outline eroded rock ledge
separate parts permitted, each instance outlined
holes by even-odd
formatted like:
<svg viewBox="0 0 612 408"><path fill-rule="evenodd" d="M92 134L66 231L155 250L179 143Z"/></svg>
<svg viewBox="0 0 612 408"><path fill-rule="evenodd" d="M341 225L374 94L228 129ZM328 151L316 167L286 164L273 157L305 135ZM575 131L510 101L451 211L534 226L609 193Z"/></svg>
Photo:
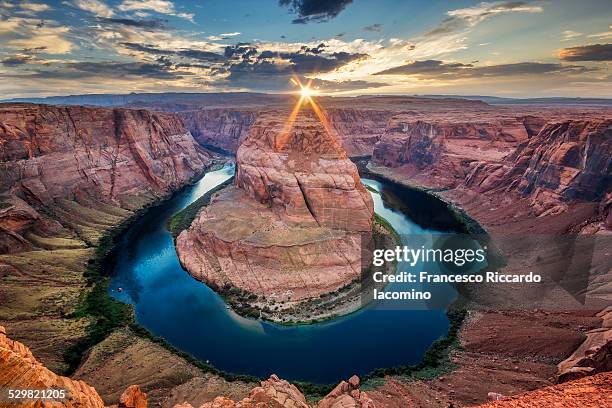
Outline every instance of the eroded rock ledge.
<svg viewBox="0 0 612 408"><path fill-rule="evenodd" d="M188 230L182 232L176 241L179 259L192 276L223 292L248 294L248 300L274 319L276 310L295 307L296 303L317 298L345 287L358 278L361 271L361 240L371 236L373 224L373 203L370 195L360 182L357 170L333 135L329 133L311 111L299 114L290 129L286 124L288 112L271 112L260 116L238 151L235 184L219 193L199 215ZM314 317L321 317L319 312L312 311Z"/></svg>

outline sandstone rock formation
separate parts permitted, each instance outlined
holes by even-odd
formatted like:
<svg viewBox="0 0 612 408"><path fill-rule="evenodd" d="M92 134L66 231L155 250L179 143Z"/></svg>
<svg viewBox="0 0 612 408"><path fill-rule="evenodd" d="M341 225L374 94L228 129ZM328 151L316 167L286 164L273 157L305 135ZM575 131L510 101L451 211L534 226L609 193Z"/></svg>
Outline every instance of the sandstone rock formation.
<svg viewBox="0 0 612 408"><path fill-rule="evenodd" d="M498 401L485 404L478 406L481 408L517 408L521 407L540 408L557 407L561 408L580 407L609 407L612 403L612 372L607 372L590 377L558 385L551 386L510 397L505 397Z"/></svg>
<svg viewBox="0 0 612 408"><path fill-rule="evenodd" d="M177 250L182 263L192 276L216 288L233 287L279 302L304 300L337 290L360 276L360 242L362 233L370 234L373 226L373 204L369 194L360 182L356 167L347 157L339 144L311 112L301 112L290 130L285 127L286 112L271 112L258 118L249 135L238 151L235 186L228 188L217 195L209 206L202 211L189 229L181 233L177 240Z"/></svg>
<svg viewBox="0 0 612 408"><path fill-rule="evenodd" d="M375 408L375 404L366 392L359 391L360 379L356 376L352 376L347 382L343 381L336 386L331 392L318 403L317 408Z"/></svg>
<svg viewBox="0 0 612 408"><path fill-rule="evenodd" d="M326 115L330 124L334 129L343 147L350 156L368 156L372 155L373 148L383 134L385 130L387 123L394 114L392 110L370 109L358 109L346 107L332 107L325 110Z"/></svg>
<svg viewBox="0 0 612 408"><path fill-rule="evenodd" d="M159 114L141 110L65 107L23 104L0 104L0 324L10 325L14 338L28 343L38 358L54 371L61 372L68 369L64 356L66 349L85 337L89 325L95 322L74 313L81 303L82 295L90 290L84 273L95 251L94 247L105 231L119 224L143 206L171 193L199 174L212 162L211 155L199 147L178 118L172 114Z"/></svg>
<svg viewBox="0 0 612 408"><path fill-rule="evenodd" d="M57 220L49 219L48 213L53 213L58 200L66 200L90 207L96 202L132 210L181 186L192 177L200 173L210 159L196 145L192 137L176 116L169 114L155 114L143 110L107 109L80 107L57 107L41 105L13 104L0 106L0 252L16 252L34 247L25 235L35 227L39 235L52 235L62 230ZM45 215L40 214L40 208L46 208Z"/></svg>
<svg viewBox="0 0 612 408"><path fill-rule="evenodd" d="M119 401L118 408L147 408L147 394L141 391L139 385L133 385L128 387L121 396Z"/></svg>
<svg viewBox="0 0 612 408"><path fill-rule="evenodd" d="M198 142L204 146L210 146L230 152L235 153L242 142L246 137L257 116L257 111L244 109L228 109L219 108L215 109L207 109L183 111L178 113L187 128Z"/></svg>
<svg viewBox="0 0 612 408"><path fill-rule="evenodd" d="M538 214L562 210L564 206L557 204L575 200L584 201L601 201L612 189L612 120L602 120L600 121L569 121L547 124L536 137L531 138L527 144L520 146L512 156L514 162L509 174L510 180L509 187L516 190L523 195L530 195Z"/></svg>
<svg viewBox="0 0 612 408"><path fill-rule="evenodd" d="M276 375L272 375L268 380L262 381L260 386L253 389L247 398L237 402L222 396L216 398L210 402L203 404L198 408L375 408L375 404L366 393L359 390L360 381L357 376L351 377L347 382L343 381L317 404L312 405L308 404L305 398L295 386L284 380L279 379ZM173 408L194 408L190 403L176 404Z"/></svg>
<svg viewBox="0 0 612 408"><path fill-rule="evenodd" d="M476 161L487 161L498 162L520 142L530 137L521 119L508 114L486 112L474 112L438 114L399 114L390 119L384 134L374 148L371 162L375 164L397 169L403 175L414 178L427 187L436 188L451 188L460 184L468 174L470 163Z"/></svg>
<svg viewBox="0 0 612 408"><path fill-rule="evenodd" d="M0 325L0 387L15 389L65 389L71 395L69 399L53 405L54 407L81 408L104 408L104 403L94 388L81 381L75 381L66 377L58 376L38 362L27 347L20 343L7 338L5 328ZM41 406L32 401L27 401L24 406Z"/></svg>
<svg viewBox="0 0 612 408"><path fill-rule="evenodd" d="M562 382L579 378L601 372L612 371L612 306L610 306L596 315L602 319L602 324L601 328L591 330L586 333L587 338L571 356L558 364L558 380Z"/></svg>

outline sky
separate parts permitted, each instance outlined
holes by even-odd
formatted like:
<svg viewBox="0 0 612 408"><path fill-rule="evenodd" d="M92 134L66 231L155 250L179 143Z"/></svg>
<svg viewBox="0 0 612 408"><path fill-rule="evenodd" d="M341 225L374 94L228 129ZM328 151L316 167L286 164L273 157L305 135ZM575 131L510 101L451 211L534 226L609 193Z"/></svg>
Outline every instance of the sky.
<svg viewBox="0 0 612 408"><path fill-rule="evenodd" d="M215 92L246 91L280 93L296 91L292 77L310 85L320 94L343 95L380 94L442 94L520 97L576 96L585 97L612 97L612 4L610 0L454 1L419 0L134 0L0 0L0 98L99 93L157 92Z"/></svg>

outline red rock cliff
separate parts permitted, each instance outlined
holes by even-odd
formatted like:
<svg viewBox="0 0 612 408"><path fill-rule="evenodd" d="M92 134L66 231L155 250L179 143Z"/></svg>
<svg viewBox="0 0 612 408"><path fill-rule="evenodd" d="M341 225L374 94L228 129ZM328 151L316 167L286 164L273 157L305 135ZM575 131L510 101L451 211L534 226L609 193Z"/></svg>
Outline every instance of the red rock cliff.
<svg viewBox="0 0 612 408"><path fill-rule="evenodd" d="M0 105L0 192L1 196L0 217L0 252L15 251L29 248L24 235L36 223L40 224L47 218L40 215L39 210L46 208L47 215L59 199L91 204L91 200L127 209L134 209L181 186L192 177L200 173L210 159L196 146L191 135L176 116L169 114L152 113L144 110L108 109L81 107L61 107L41 105ZM57 227L56 223L46 220L47 229Z"/></svg>
<svg viewBox="0 0 612 408"><path fill-rule="evenodd" d="M240 110L220 108L216 109L206 109L190 111L184 111L177 113L183 120L186 126L197 141L199 143L204 146L210 146L232 152L236 152L239 146L246 137L257 116L257 110Z"/></svg>

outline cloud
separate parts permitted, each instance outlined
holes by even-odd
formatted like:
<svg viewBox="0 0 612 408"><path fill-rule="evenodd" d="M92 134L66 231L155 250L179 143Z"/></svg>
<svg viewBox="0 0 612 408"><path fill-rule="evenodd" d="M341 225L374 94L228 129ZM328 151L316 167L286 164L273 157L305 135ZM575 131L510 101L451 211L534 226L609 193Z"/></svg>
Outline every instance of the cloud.
<svg viewBox="0 0 612 408"><path fill-rule="evenodd" d="M37 59L36 54L46 50L46 47L37 47L39 48L25 49L21 50L21 52L17 54L11 55L1 60L0 61L1 64L7 67L14 67L28 64L29 63L36 62Z"/></svg>
<svg viewBox="0 0 612 408"><path fill-rule="evenodd" d="M18 54L20 55L15 55L7 57L0 61L1 64L5 66L11 67L23 65L28 63L29 62L35 58L31 55L25 54Z"/></svg>
<svg viewBox="0 0 612 408"><path fill-rule="evenodd" d="M562 37L561 41L569 41L582 36L584 34L570 30L567 30L562 32Z"/></svg>
<svg viewBox="0 0 612 408"><path fill-rule="evenodd" d="M570 65L564 65L551 63L525 62L505 64L478 66L456 62L457 63L447 63L437 60L427 60L423 61L415 61L401 66L381 71L374 75L400 75L413 76L423 79L445 79L450 80L464 78L473 78L496 77L537 75L550 74L578 74L591 71L593 70L582 66Z"/></svg>
<svg viewBox="0 0 612 408"><path fill-rule="evenodd" d="M149 29L161 29L165 28L164 21L159 19L141 20L137 20L126 18L98 18L98 21L104 23L121 25L125 26L142 28Z"/></svg>
<svg viewBox="0 0 612 408"><path fill-rule="evenodd" d="M352 0L279 0L279 6L288 7L290 11L299 17L291 21L295 24L305 24L311 22L325 22L335 17L349 5L352 3Z"/></svg>
<svg viewBox="0 0 612 408"><path fill-rule="evenodd" d="M38 19L17 17L13 16L6 20L0 22L0 35L2 38L2 45L7 48L16 49L33 49L45 47L47 52L53 54L64 54L69 53L73 47L73 43L66 38L70 31L69 27L55 25L53 21L42 22Z"/></svg>
<svg viewBox="0 0 612 408"><path fill-rule="evenodd" d="M609 44L599 44L587 45L565 48L559 51L559 58L568 61L612 61L612 44L608 43Z"/></svg>
<svg viewBox="0 0 612 408"><path fill-rule="evenodd" d="M542 7L530 5L525 1L506 1L490 3L484 2L476 6L460 9L451 10L446 13L448 17L435 27L424 34L424 37L435 37L455 33L475 26L489 18L495 16L514 12L533 13L538 13L543 11Z"/></svg>
<svg viewBox="0 0 612 408"><path fill-rule="evenodd" d="M183 57L198 61L217 62L222 62L226 61L225 56L210 51L195 49L181 49L175 50L161 49L151 45L145 45L133 43L122 43L122 45L131 50L157 55Z"/></svg>
<svg viewBox="0 0 612 408"><path fill-rule="evenodd" d="M150 10L162 14L171 15L186 19L193 22L194 14L189 13L177 12L174 5L171 1L163 0L125 0L117 7L121 11L137 11Z"/></svg>
<svg viewBox="0 0 612 408"><path fill-rule="evenodd" d="M326 92L342 92L366 89L377 88L384 87L389 85L386 83L374 82L362 80L357 80L337 81L339 82L321 80L317 79L313 79L311 83L311 87L324 90Z"/></svg>
<svg viewBox="0 0 612 408"><path fill-rule="evenodd" d="M377 23L375 24L369 25L364 27L363 30L367 32L378 32L382 31L383 24Z"/></svg>
<svg viewBox="0 0 612 408"><path fill-rule="evenodd" d="M611 30L609 31L596 33L588 35L589 38L596 38L605 40L606 39L612 39L612 26L611 24L608 28Z"/></svg>
<svg viewBox="0 0 612 408"><path fill-rule="evenodd" d="M191 75L187 72L170 70L162 64L133 62L99 61L101 62L71 62L56 65L54 69L49 69L43 70L37 69L26 71L14 76L24 79L28 78L41 79L73 79L96 78L121 79L130 78L148 78L166 80L171 80L181 78L186 75Z"/></svg>
<svg viewBox="0 0 612 408"><path fill-rule="evenodd" d="M115 14L111 7L99 0L74 0L73 3L74 6L80 9L91 13L98 17L106 18L110 18Z"/></svg>
<svg viewBox="0 0 612 408"><path fill-rule="evenodd" d="M239 35L242 34L239 32L234 32L230 33L224 33L217 35L212 35L207 37L208 40L213 41L217 41L226 40Z"/></svg>
<svg viewBox="0 0 612 408"><path fill-rule="evenodd" d="M18 4L21 9L30 11L34 13L38 13L40 12L49 10L50 9L49 5L38 3L23 2Z"/></svg>

